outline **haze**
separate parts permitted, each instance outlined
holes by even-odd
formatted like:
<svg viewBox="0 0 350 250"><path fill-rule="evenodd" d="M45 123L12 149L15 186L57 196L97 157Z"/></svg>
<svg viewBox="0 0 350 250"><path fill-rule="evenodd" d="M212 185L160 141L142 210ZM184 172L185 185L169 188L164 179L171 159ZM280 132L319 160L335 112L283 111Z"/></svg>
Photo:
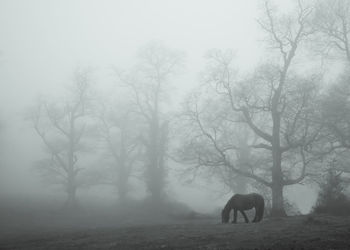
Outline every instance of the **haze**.
<svg viewBox="0 0 350 250"><path fill-rule="evenodd" d="M184 66L172 81L174 86L171 90L171 107L168 113L180 111L185 97L201 85L200 76L205 68L207 52L211 49L232 49L235 53L235 60L242 74L251 71L263 60L262 56L268 54L263 32L256 21L261 15L261 1L227 0L212 1L186 0L113 1L71 0L58 1L36 0L29 1L9 0L0 0L0 94L1 146L0 191L5 203L9 198L49 200L64 201L64 191L44 185L42 179L32 166L46 155L45 147L29 121L25 119L29 110L40 96L49 99L61 98L72 81L76 68L91 68L93 72L94 89L101 97L105 94L113 95L115 99L123 99L124 95L119 89L114 69L119 68L127 71L134 65L140 49L150 43L159 43L169 48L182 51L184 55ZM197 211L203 213L210 213L221 207L233 192L224 188L222 183L199 175L193 182L185 184L181 170L184 166L169 159L169 172L167 176L167 192ZM286 196L303 213L309 212L315 201L317 189L313 186L295 185L285 189ZM98 186L78 191L82 200L115 202L117 198L114 189ZM141 182L135 181L131 197L140 199L147 195ZM283 6L283 11L291 10L291 1L278 1L278 7Z"/></svg>

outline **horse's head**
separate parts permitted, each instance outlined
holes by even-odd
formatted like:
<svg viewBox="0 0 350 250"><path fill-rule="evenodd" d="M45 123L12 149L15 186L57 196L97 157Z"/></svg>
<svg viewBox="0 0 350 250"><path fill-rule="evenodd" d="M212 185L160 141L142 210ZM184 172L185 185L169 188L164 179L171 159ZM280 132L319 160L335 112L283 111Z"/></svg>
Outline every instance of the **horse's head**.
<svg viewBox="0 0 350 250"><path fill-rule="evenodd" d="M224 208L221 213L222 223L228 223L229 219L229 212L227 212Z"/></svg>

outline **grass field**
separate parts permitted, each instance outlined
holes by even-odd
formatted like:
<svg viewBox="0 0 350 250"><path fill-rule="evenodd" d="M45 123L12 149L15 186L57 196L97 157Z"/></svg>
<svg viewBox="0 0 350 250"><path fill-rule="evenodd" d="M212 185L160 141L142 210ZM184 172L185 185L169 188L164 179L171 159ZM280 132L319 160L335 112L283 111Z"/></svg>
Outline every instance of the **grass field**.
<svg viewBox="0 0 350 250"><path fill-rule="evenodd" d="M272 249L302 249L306 250L313 249L350 249L350 217L338 217L322 215L306 215L281 218L268 218L257 224L248 223L226 224L221 224L215 219L197 219L185 221L142 225L126 225L114 226L61 228L57 229L52 228L44 230L39 229L18 231L8 231L2 234L0 240L0 249Z"/></svg>

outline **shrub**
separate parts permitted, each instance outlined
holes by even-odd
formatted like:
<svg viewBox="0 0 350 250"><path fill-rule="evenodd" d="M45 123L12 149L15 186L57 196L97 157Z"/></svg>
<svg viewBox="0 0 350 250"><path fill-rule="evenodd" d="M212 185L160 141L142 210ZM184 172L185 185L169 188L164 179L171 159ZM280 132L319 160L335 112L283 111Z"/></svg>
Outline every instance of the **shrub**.
<svg viewBox="0 0 350 250"><path fill-rule="evenodd" d="M335 215L350 215L350 202L344 193L345 186L341 179L340 174L337 174L335 170L329 169L324 182L320 184L320 189L316 203L316 204L313 208L313 212L318 213L323 213Z"/></svg>

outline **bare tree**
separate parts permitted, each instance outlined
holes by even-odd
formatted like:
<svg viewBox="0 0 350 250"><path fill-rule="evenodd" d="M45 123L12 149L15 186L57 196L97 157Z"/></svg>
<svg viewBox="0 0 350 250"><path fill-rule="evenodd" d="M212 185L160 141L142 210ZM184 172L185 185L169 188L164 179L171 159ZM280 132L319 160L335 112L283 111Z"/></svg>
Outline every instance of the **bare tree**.
<svg viewBox="0 0 350 250"><path fill-rule="evenodd" d="M211 54L209 63L211 75L207 82L211 85L221 101L229 106L230 111L240 115L241 119L258 138L250 147L264 155L269 154L270 160L263 169L254 166L249 170L242 170L233 165L233 161L229 157L230 150L236 150L236 146L219 139L229 136L225 130L219 127L213 127L212 123L204 123L201 114L203 110L199 108L198 101L193 102L186 111L192 121L196 123L197 129L210 145L210 150L206 149L198 154L200 148L195 151L199 165L219 166L224 165L229 166L232 170L241 175L252 179L270 188L272 192L272 207L271 216L285 216L283 192L284 186L291 185L301 182L307 174L306 169L311 160L307 156L308 149L318 137L320 126L312 120L314 108L312 101L316 98L318 88L316 84L317 78L313 77L308 78L300 77L290 72L293 60L299 47L313 32L309 19L312 12L312 8L304 7L299 0L295 16L290 16L277 20L272 9L266 0L264 7L266 19L259 20L260 27L266 32L268 41L272 49L276 49L280 56L280 64L268 64L259 68L251 79L238 81L236 71L232 66L233 56L215 51ZM295 176L298 168L299 174Z"/></svg>
<svg viewBox="0 0 350 250"><path fill-rule="evenodd" d="M331 54L329 53L340 55L341 57L345 56L345 59L350 63L350 45L349 41L350 29L350 2L347 0L318 0L316 6L314 25L319 34L318 41L321 45L321 47L326 54Z"/></svg>
<svg viewBox="0 0 350 250"><path fill-rule="evenodd" d="M42 140L49 155L49 157L39 162L38 165L45 177L50 177L51 179L64 186L68 196L65 205L66 208L73 209L77 207L76 192L79 185L78 176L83 167L79 163L79 154L85 150L83 140L87 130L87 124L86 119L88 114L90 81L89 77L90 73L88 70L80 70L75 73L74 78L74 83L69 90L70 93L66 97L64 102L56 102L40 101L32 113L30 118L33 123L35 130Z"/></svg>
<svg viewBox="0 0 350 250"><path fill-rule="evenodd" d="M170 88L169 84L171 76L175 74L181 65L183 57L180 52L166 48L159 44L151 43L140 50L139 57L140 62L134 70L127 75L123 75L119 74L121 80L130 90L134 104L134 109L142 118L145 125L144 133L140 137L145 149L145 174L146 186L152 197L155 201L161 201L164 192L166 173L166 156L168 141L168 122L165 114L167 101L170 97Z"/></svg>
<svg viewBox="0 0 350 250"><path fill-rule="evenodd" d="M348 67L350 62L350 46L349 42L350 26L350 2L345 0L337 0L333 1L325 0L319 0L316 5L315 26L318 32L321 36L319 40L327 50L327 52L332 52L339 58L346 58L347 63L346 64L347 68L343 71L341 75L336 78L331 86L327 90L323 97L322 108L322 120L327 128L329 133L325 136L327 145L329 145L326 150L330 152L334 150L347 150L350 148L349 133L348 133L350 124L349 111L349 102L348 100L350 95L349 82L350 76Z"/></svg>
<svg viewBox="0 0 350 250"><path fill-rule="evenodd" d="M350 148L350 144L349 131L350 127L349 108L349 99L350 93L349 84L350 46L349 42L350 28L350 2L345 0L337 0L333 1L327 0L318 0L316 4L316 13L314 23L315 27L318 32L316 37L318 42L326 56L331 56L335 59L340 59L345 61L344 65L343 72L332 81L330 85L326 90L321 103L322 111L322 122L326 128L323 132L322 146L317 150L327 157L336 171L339 171L339 179L348 183L347 173L348 175L350 172L348 165L349 160L347 156Z"/></svg>
<svg viewBox="0 0 350 250"><path fill-rule="evenodd" d="M127 199L129 188L129 179L134 166L140 158L140 143L138 139L138 122L135 116L126 105L119 104L111 105L111 109L104 104L103 103L97 115L99 120L99 131L108 152L112 159L111 167L113 171L105 171L109 176L104 178L103 183L107 183L116 186L121 203Z"/></svg>

